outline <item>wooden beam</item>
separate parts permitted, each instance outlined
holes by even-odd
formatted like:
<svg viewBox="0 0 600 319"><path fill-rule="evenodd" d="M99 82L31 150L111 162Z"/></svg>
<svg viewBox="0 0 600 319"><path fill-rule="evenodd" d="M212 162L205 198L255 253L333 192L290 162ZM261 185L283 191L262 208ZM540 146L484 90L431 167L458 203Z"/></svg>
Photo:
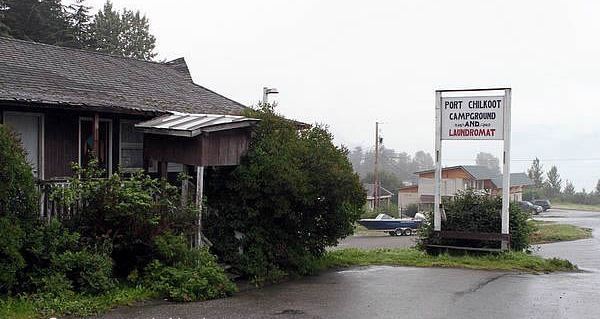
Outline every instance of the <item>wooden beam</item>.
<svg viewBox="0 0 600 319"><path fill-rule="evenodd" d="M97 159L99 159L99 125L100 121L99 117L99 113L95 113L94 115L93 124L93 156Z"/></svg>
<svg viewBox="0 0 600 319"><path fill-rule="evenodd" d="M197 232L197 247L203 247L202 232L202 200L203 196L204 178L204 166L196 166L196 205L198 209Z"/></svg>

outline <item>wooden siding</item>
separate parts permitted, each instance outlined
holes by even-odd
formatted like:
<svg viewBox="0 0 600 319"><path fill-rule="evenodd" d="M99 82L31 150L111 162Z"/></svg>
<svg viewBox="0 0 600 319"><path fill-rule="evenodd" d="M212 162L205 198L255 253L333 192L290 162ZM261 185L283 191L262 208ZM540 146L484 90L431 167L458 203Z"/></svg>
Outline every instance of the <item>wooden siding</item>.
<svg viewBox="0 0 600 319"><path fill-rule="evenodd" d="M470 174L463 169L461 168L453 168L451 169L443 168L442 173L442 178L445 179L459 179L472 180L473 178ZM419 174L419 178L434 178L434 172L427 172L425 173Z"/></svg>
<svg viewBox="0 0 600 319"><path fill-rule="evenodd" d="M230 131L216 132L198 136L194 138L151 134L145 134L144 139L144 158L164 162L173 162L187 165L204 166L220 166L239 165L241 156L248 150L250 135L250 130L246 129L239 129Z"/></svg>
<svg viewBox="0 0 600 319"><path fill-rule="evenodd" d="M46 113L45 118L45 139L44 143L45 169L45 178L48 179L66 177L72 175L71 163L78 162L78 116L73 113Z"/></svg>
<svg viewBox="0 0 600 319"><path fill-rule="evenodd" d="M43 114L44 120L44 177L46 180L51 179L61 179L72 176L71 163L75 163L79 162L79 117L93 118L94 112L73 109L71 110L64 108L52 108L42 105L29 106L31 105L0 103L0 120L4 111L29 112ZM110 113L100 113L100 119L110 119L112 122L112 171L115 173L119 165L120 135L120 120L125 119L139 121L146 120L153 116Z"/></svg>

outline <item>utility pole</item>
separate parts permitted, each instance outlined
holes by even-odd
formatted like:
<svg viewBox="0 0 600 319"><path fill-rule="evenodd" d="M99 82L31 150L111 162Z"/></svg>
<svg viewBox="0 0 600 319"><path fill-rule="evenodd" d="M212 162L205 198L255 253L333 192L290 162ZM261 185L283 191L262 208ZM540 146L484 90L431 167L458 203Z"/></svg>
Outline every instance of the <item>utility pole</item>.
<svg viewBox="0 0 600 319"><path fill-rule="evenodd" d="M373 205L374 211L378 211L377 210L379 206L379 179L378 172L379 150L379 122L376 122L375 143L375 151L374 174L374 201Z"/></svg>

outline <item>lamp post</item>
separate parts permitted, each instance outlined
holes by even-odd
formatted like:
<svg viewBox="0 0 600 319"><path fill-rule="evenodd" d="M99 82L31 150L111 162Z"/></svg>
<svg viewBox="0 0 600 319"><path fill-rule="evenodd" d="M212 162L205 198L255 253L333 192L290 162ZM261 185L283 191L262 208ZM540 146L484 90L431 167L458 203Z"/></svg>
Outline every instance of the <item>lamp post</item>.
<svg viewBox="0 0 600 319"><path fill-rule="evenodd" d="M268 95L271 94L277 94L279 93L277 89L275 88L273 88L263 87L263 97L262 102L263 104L267 104L268 102Z"/></svg>

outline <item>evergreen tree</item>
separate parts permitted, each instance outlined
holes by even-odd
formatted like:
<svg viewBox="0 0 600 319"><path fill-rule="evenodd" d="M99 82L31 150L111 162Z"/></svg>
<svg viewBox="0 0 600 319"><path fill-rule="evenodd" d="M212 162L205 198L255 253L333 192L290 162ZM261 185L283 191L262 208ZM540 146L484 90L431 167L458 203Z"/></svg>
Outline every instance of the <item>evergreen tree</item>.
<svg viewBox="0 0 600 319"><path fill-rule="evenodd" d="M95 50L100 52L146 60L150 60L156 56L154 52L155 46L155 37L149 33L149 22L146 16L141 15L139 11L134 12L126 9L121 13L113 9L112 3L108 0L102 9L95 16L91 27Z"/></svg>
<svg viewBox="0 0 600 319"><path fill-rule="evenodd" d="M91 21L92 17L89 13L90 7L84 4L85 0L76 0L76 2L66 7L66 17L71 29L72 39L71 43L67 46L78 48L85 49L92 47Z"/></svg>
<svg viewBox="0 0 600 319"><path fill-rule="evenodd" d="M500 173L500 168L499 159L493 155L489 153L483 152L479 152L476 157L476 165L483 166L487 167L488 168L494 172L499 175Z"/></svg>
<svg viewBox="0 0 600 319"><path fill-rule="evenodd" d="M9 37L10 35L10 28L5 24L6 12L8 8L7 0L0 0L0 36Z"/></svg>
<svg viewBox="0 0 600 319"><path fill-rule="evenodd" d="M547 193L549 196L553 197L557 195L561 192L562 185L562 181L558 172L556 166L552 166L548 172L547 173L547 181L546 185Z"/></svg>
<svg viewBox="0 0 600 319"><path fill-rule="evenodd" d="M566 184L564 190L563 189L564 194L569 195L574 195L575 193L575 188L571 181L567 180L566 179Z"/></svg>
<svg viewBox="0 0 600 319"><path fill-rule="evenodd" d="M60 0L3 0L3 4L0 4L3 8L2 23L0 30L4 30L10 36L15 38L50 44L61 45L65 45L72 41L72 35L70 32L70 27L62 4Z"/></svg>
<svg viewBox="0 0 600 319"><path fill-rule="evenodd" d="M536 188L542 188L544 184L544 176L543 167L540 163L539 159L536 157L533 162L531 167L528 170L528 174L529 178L533 180Z"/></svg>
<svg viewBox="0 0 600 319"><path fill-rule="evenodd" d="M112 3L108 0L104 5L103 9L99 11L94 17L91 27L92 32L92 36L94 40L95 50L100 52L119 55L121 54L120 45L120 36L122 32L122 26L120 14L115 10L113 10Z"/></svg>
<svg viewBox="0 0 600 319"><path fill-rule="evenodd" d="M121 40L122 55L139 59L150 60L157 55L153 52L155 48L155 38L149 31L149 22L146 16L141 15L139 11L134 12L130 10L125 9L121 16L122 29Z"/></svg>

